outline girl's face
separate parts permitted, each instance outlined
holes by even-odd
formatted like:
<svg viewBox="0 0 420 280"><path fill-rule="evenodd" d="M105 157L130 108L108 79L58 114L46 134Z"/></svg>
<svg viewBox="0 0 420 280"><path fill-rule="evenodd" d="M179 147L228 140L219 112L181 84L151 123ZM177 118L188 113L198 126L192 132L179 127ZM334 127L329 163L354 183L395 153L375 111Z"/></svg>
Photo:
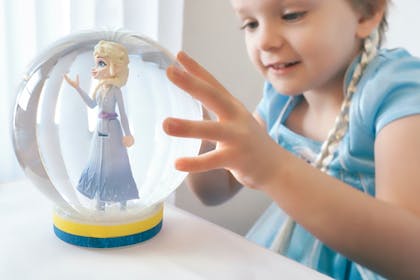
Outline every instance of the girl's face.
<svg viewBox="0 0 420 280"><path fill-rule="evenodd" d="M96 57L95 60L95 67L91 69L92 77L95 79L101 80L103 79L107 79L111 77L109 64L109 60L103 57Z"/></svg>
<svg viewBox="0 0 420 280"><path fill-rule="evenodd" d="M361 40L358 36L359 17L346 0L231 0L234 9L241 22L241 26L245 33L245 39L248 53L253 63L278 92L290 95L296 95L310 90L322 92L334 90L342 92L343 77L347 68L360 49Z"/></svg>

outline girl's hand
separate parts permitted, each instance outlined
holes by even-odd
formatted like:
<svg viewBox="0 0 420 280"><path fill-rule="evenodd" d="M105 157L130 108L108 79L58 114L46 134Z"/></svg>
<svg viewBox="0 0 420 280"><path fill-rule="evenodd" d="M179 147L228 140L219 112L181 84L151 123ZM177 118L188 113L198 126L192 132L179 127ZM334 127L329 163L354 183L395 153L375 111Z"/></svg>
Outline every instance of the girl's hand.
<svg viewBox="0 0 420 280"><path fill-rule="evenodd" d="M124 136L122 140L123 145L126 147L131 147L134 143L134 137L131 135L127 135L129 136Z"/></svg>
<svg viewBox="0 0 420 280"><path fill-rule="evenodd" d="M217 147L213 150L195 157L176 159L175 166L178 170L190 172L199 172L223 168L228 169L241 184L254 188L262 188L273 179L275 164L280 158L279 154L282 150L278 146L258 123L249 111L219 83L216 79L201 66L181 51L177 57L180 64L185 67L185 71L175 66L168 67L167 76L173 83L201 102L208 109L216 114L217 120L194 121L171 118L166 119L163 124L164 131L171 136L197 138L215 142Z"/></svg>
<svg viewBox="0 0 420 280"><path fill-rule="evenodd" d="M70 79L66 73L64 76L64 78L68 84L72 86L72 87L76 89L79 88L79 75L77 75L75 80Z"/></svg>

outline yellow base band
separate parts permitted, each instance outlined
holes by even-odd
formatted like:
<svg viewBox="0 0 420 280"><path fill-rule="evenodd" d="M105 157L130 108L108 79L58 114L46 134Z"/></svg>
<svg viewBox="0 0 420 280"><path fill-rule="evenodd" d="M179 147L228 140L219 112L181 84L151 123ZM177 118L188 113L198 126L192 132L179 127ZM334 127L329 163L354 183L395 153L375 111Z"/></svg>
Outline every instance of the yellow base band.
<svg viewBox="0 0 420 280"><path fill-rule="evenodd" d="M145 218L131 223L117 224L91 224L73 221L54 212L53 220L55 227L61 231L73 235L86 237L103 238L108 238L126 236L132 235L147 231L155 227L162 222L163 216L163 204L161 204L154 213Z"/></svg>

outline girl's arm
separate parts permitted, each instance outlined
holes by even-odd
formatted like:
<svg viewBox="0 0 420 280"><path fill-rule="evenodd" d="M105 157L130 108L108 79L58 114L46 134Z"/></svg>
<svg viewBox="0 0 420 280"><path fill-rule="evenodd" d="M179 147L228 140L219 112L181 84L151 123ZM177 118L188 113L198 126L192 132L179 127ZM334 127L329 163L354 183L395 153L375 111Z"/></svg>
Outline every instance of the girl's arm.
<svg viewBox="0 0 420 280"><path fill-rule="evenodd" d="M415 149L410 151L418 155L420 151L418 147L397 145L393 140L401 140L409 134L397 134L401 132L390 128L384 128L378 137L375 149L375 154L378 168L376 172L378 193L376 198L359 191L337 179L322 173L299 159L279 149L281 160L274 164L273 168L279 171L269 179L263 190L270 196L294 219L323 242L330 247L351 259L392 279L420 279L420 268L418 264L420 257L420 227L419 204L408 207L409 201L402 198L402 192L410 196L412 201L417 198L420 190L420 176L411 172L415 169L420 170L420 166L418 158L410 170L401 170L407 167L405 162L401 167L401 159L405 160L405 156L411 147ZM398 146L398 157L394 157L392 162L383 163L382 159L388 158L386 148ZM420 129L420 116L417 123L413 128ZM383 195L386 189L394 194L387 196ZM416 135L415 139L420 141L420 137ZM387 167L378 167L384 163ZM388 168L388 174L382 174ZM385 134L392 135L389 139ZM401 181L402 176L407 179ZM387 182L382 182L386 178Z"/></svg>
<svg viewBox="0 0 420 280"><path fill-rule="evenodd" d="M178 159L175 163L177 169L190 172L226 168L241 184L266 192L284 211L328 246L357 262L393 279L420 279L420 267L418 263L420 256L420 205L417 201L420 191L420 116L406 118L398 120L382 129L377 138L375 149L378 199L363 193L335 178L325 174L285 150L272 140L242 104L231 95L206 71L194 61L181 52L178 56L178 61L185 67L185 71L174 67L168 68L167 74L171 81L197 99L207 108L215 113L218 117L216 121L191 121L175 119L167 119L164 123L164 129L168 134L180 137L200 138L217 143L214 150L198 157Z"/></svg>
<svg viewBox="0 0 420 280"><path fill-rule="evenodd" d="M124 145L124 146L129 147L133 145L134 143L134 139L132 135L129 127L128 120L123 100L122 93L120 88L116 88L116 93L115 95L118 107L118 108L120 114L121 124L125 135L122 140Z"/></svg>

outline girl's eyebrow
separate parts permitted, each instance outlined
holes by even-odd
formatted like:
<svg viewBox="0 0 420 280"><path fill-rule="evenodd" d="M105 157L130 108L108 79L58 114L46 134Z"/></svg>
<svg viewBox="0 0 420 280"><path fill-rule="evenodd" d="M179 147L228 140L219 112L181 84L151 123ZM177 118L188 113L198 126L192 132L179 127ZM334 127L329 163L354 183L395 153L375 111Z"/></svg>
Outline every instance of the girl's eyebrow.
<svg viewBox="0 0 420 280"><path fill-rule="evenodd" d="M277 0L281 3L280 5L284 7L289 6L295 7L298 6L306 7L308 6L312 6L318 1L316 0Z"/></svg>
<svg viewBox="0 0 420 280"><path fill-rule="evenodd" d="M319 0L279 0L277 1L282 2L283 5L288 4L312 4L318 1Z"/></svg>
<svg viewBox="0 0 420 280"><path fill-rule="evenodd" d="M315 4L318 0L277 0L277 4L278 6L283 8L289 6L294 6L292 7L301 6L307 7L305 6L311 6ZM248 13L250 9L245 5L240 6L240 7L233 5L234 10L235 10L238 15L243 15ZM259 0L255 0L257 1Z"/></svg>

